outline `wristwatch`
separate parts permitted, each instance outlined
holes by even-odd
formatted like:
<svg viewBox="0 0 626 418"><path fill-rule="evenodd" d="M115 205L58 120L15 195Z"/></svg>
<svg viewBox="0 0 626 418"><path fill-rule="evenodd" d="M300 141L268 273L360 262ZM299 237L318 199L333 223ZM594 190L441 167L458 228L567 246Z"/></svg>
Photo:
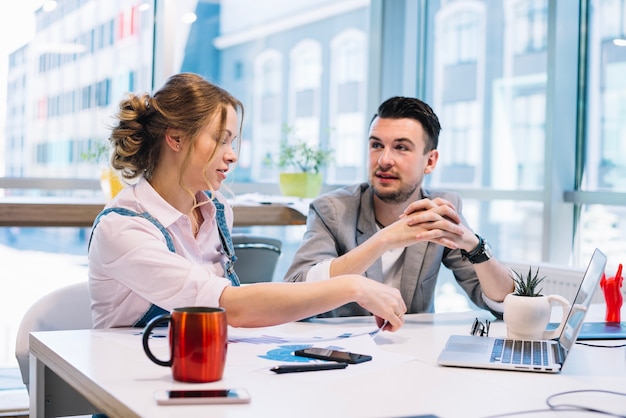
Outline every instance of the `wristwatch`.
<svg viewBox="0 0 626 418"><path fill-rule="evenodd" d="M492 251L490 246L488 242L477 234L475 234L479 241L477 247L470 252L461 249L461 254L466 258L473 264L478 264L486 261L492 258Z"/></svg>

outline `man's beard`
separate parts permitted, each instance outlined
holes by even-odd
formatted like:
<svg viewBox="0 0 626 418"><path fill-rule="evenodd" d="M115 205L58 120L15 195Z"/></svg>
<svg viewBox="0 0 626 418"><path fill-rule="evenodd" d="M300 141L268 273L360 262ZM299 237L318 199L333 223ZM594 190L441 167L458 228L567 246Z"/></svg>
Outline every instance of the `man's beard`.
<svg viewBox="0 0 626 418"><path fill-rule="evenodd" d="M412 197L418 186L419 185L407 185L402 187L398 190L390 191L380 190L376 187L370 182L370 186L372 187L374 195L378 197L382 201L386 203L403 203L407 201Z"/></svg>

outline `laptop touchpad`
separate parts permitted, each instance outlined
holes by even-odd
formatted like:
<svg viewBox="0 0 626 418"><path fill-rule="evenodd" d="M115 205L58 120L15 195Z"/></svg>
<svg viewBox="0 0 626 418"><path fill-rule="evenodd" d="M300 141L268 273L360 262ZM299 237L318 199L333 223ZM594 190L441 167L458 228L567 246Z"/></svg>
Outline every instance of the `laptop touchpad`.
<svg viewBox="0 0 626 418"><path fill-rule="evenodd" d="M460 352L471 353L483 353L487 351L489 345L483 344L477 344L455 343L450 343L447 347L448 351Z"/></svg>

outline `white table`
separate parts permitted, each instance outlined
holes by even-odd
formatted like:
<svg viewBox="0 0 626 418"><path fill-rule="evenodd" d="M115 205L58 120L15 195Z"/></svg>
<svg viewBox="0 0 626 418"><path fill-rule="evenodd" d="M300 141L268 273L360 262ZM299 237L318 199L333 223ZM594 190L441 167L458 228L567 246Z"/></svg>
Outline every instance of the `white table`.
<svg viewBox="0 0 626 418"><path fill-rule="evenodd" d="M230 345L225 375L221 381L207 384L187 384L172 381L170 369L152 364L143 353L140 337L136 336L136 344L128 344L136 330L126 329L40 332L31 334L31 416L38 417L103 411L111 417L191 417L195 416L238 417L404 417L432 414L441 417L482 417L521 411L546 408L545 398L558 392L585 389L601 389L626 392L626 348L595 348L577 344L560 375L437 367L436 360L450 333L468 333L474 317L490 318L490 313L473 311L465 313L407 315L405 327L395 333L382 333L376 339L377 344L385 351L411 355L414 359L367 373L345 373L362 366L351 366L345 370L276 375L263 368L251 371L241 366L243 360L240 348ZM174 388L245 387L253 398L249 405L158 406L153 399L154 390ZM319 320L288 324L279 328L295 333L333 328L360 327L373 330L373 319L369 317ZM597 399L592 396L589 401L626 415L626 398ZM505 336L505 324L498 320L491 325L491 336ZM603 312L595 306L587 320L602 320ZM624 344L624 340L597 342L608 345ZM567 416L552 412L528 416ZM583 401L586 396L578 396L576 400Z"/></svg>

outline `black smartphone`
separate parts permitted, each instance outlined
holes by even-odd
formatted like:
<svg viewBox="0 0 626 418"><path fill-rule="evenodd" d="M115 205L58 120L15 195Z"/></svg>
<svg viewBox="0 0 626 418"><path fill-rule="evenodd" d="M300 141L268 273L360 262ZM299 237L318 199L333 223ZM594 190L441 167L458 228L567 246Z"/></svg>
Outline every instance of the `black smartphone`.
<svg viewBox="0 0 626 418"><path fill-rule="evenodd" d="M324 360L354 364L360 363L372 360L372 356L369 355L353 353L345 351L334 350L316 347L311 347L306 349L297 350L294 354L298 356L306 357Z"/></svg>
<svg viewBox="0 0 626 418"><path fill-rule="evenodd" d="M213 404L250 403L250 396L246 390L242 389L211 389L209 390L166 390L154 392L155 399L159 405L166 405L173 404L177 405L186 404Z"/></svg>

